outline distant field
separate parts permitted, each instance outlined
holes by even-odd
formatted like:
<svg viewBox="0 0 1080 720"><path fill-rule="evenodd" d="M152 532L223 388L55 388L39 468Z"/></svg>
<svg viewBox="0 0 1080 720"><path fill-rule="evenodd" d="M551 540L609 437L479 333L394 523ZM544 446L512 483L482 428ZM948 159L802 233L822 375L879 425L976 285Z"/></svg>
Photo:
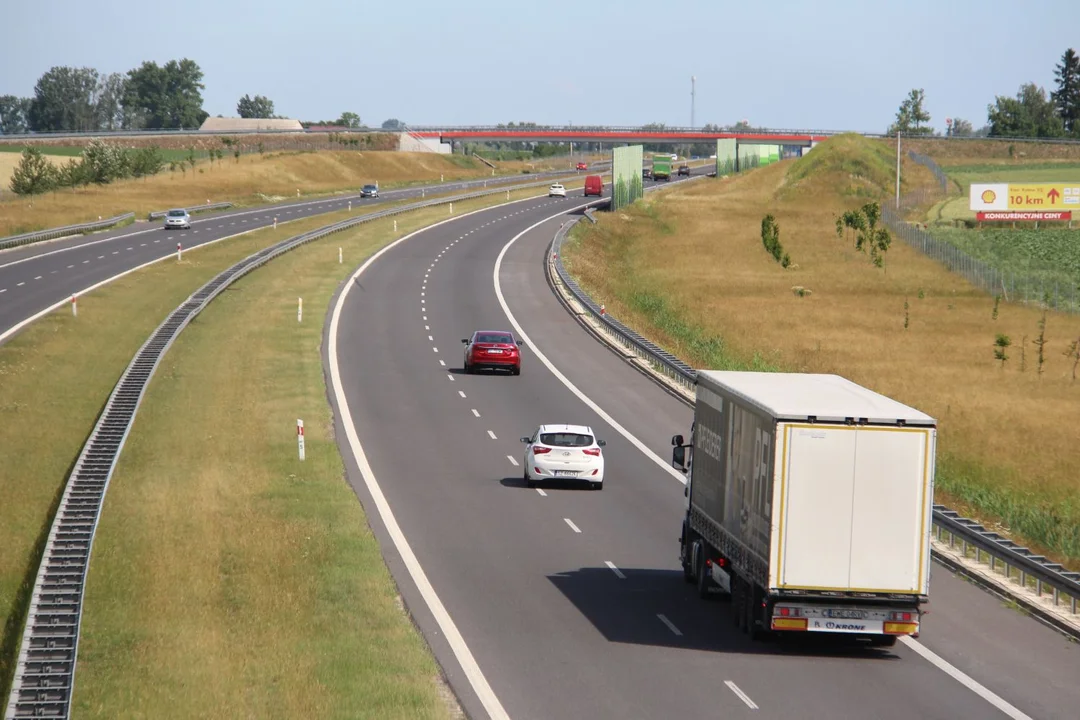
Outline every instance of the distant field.
<svg viewBox="0 0 1080 720"><path fill-rule="evenodd" d="M1080 162L1047 162L1025 163L985 163L943 166L946 174L957 182L965 194L972 183L987 182L1045 182L1076 181L1080 184Z"/></svg>
<svg viewBox="0 0 1080 720"><path fill-rule="evenodd" d="M931 228L932 235L951 244L970 255L1000 270L1042 278L1051 288L1055 283L1071 289L1080 285L1080 230L1056 229L1035 229L1030 226L1022 228L986 228L979 230L939 227Z"/></svg>

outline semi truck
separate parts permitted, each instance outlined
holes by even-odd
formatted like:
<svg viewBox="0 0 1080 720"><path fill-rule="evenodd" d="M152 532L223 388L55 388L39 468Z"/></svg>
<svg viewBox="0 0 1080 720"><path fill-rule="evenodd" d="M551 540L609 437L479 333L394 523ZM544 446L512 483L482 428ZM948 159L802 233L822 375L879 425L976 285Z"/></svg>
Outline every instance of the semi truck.
<svg viewBox="0 0 1080 720"><path fill-rule="evenodd" d="M672 161L670 155L654 155L652 158L652 179L670 181L671 167Z"/></svg>
<svg viewBox="0 0 1080 720"><path fill-rule="evenodd" d="M834 374L701 371L697 373L693 422L688 443L681 434L673 437L672 465L688 475L679 555L684 577L704 600L716 595L730 601L734 625L755 639L800 632L842 634L877 647L891 647L901 635L918 637L923 605L928 602L936 430L936 419Z"/></svg>

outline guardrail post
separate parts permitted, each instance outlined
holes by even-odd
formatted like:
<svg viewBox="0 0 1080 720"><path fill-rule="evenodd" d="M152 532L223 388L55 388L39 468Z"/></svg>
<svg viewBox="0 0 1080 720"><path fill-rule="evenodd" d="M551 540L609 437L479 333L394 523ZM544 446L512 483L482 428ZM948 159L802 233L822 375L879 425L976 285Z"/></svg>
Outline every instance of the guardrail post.
<svg viewBox="0 0 1080 720"><path fill-rule="evenodd" d="M297 419L297 427L298 449L299 461L305 461L305 451L304 428L302 419Z"/></svg>

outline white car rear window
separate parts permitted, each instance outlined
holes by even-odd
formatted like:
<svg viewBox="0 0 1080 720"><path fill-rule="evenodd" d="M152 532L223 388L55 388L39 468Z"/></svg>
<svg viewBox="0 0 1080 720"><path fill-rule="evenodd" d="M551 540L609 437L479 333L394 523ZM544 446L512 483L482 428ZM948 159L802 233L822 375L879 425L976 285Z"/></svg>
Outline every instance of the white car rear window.
<svg viewBox="0 0 1080 720"><path fill-rule="evenodd" d="M587 447L593 445L593 438L591 435L565 432L563 433L542 433L540 436L540 442L545 445L556 447Z"/></svg>

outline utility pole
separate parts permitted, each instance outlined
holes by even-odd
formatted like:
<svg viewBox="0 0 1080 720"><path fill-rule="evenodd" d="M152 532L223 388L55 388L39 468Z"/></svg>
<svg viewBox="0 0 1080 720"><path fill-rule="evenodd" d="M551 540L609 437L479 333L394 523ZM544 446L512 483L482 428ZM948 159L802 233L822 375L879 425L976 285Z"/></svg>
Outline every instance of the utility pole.
<svg viewBox="0 0 1080 720"><path fill-rule="evenodd" d="M897 131L897 144L896 179L896 209L899 210L900 204L900 168L901 156L900 152L901 134L899 128Z"/></svg>
<svg viewBox="0 0 1080 720"><path fill-rule="evenodd" d="M690 127L692 131L695 126L695 93L696 77L692 75L691 80L691 116Z"/></svg>

